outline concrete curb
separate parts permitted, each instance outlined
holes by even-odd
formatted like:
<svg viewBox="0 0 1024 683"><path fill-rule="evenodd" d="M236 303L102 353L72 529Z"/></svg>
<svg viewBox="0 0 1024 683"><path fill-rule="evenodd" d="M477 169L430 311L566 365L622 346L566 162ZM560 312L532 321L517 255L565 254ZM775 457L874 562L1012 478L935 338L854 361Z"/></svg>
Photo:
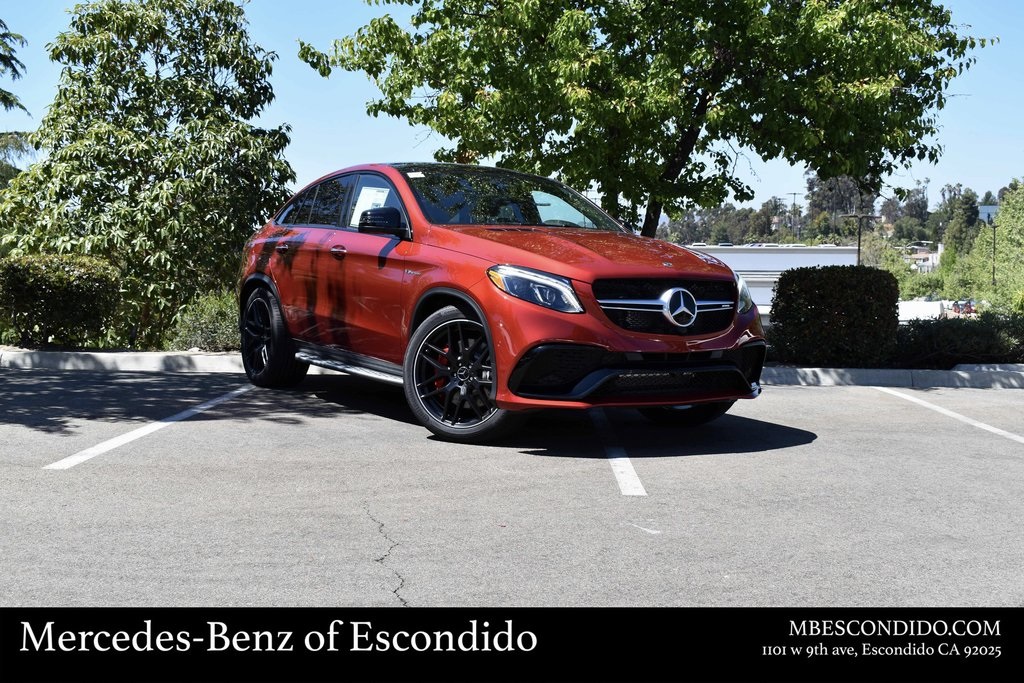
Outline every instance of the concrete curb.
<svg viewBox="0 0 1024 683"><path fill-rule="evenodd" d="M767 385L828 386L872 386L914 388L921 389L938 388L1024 389L1024 366L1019 370L964 370L961 365L950 371L913 369L842 369L779 367L765 367L762 376L762 384Z"/></svg>
<svg viewBox="0 0 1024 683"><path fill-rule="evenodd" d="M8 347L0 347L0 368L25 370L32 369L125 372L210 373L244 373L241 357L238 352L227 352L219 353L194 351L176 352L71 352L37 351ZM334 371L312 366L309 374L328 374Z"/></svg>
<svg viewBox="0 0 1024 683"><path fill-rule="evenodd" d="M887 369L842 369L769 366L762 372L762 383L767 386L872 386L918 388L977 388L1024 389L1024 365L963 365L951 371ZM243 373L241 358L237 352L216 353L198 352L62 352L25 350L11 347L0 347L0 368L20 369L193 373ZM309 370L315 374L332 372L314 367Z"/></svg>
<svg viewBox="0 0 1024 683"><path fill-rule="evenodd" d="M68 352L34 351L0 347L0 368L22 369L73 370L140 372L181 372L208 373L243 372L241 359L238 353L170 352Z"/></svg>

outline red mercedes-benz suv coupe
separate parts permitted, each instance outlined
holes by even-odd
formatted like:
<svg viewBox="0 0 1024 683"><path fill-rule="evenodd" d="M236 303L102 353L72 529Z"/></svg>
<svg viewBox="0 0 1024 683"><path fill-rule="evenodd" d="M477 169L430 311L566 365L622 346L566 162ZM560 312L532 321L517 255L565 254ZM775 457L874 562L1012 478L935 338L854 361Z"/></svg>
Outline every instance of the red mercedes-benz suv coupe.
<svg viewBox="0 0 1024 683"><path fill-rule="evenodd" d="M402 385L413 414L432 432L451 441L479 441L503 434L529 409L634 406L654 421L691 426L722 416L737 399L756 397L766 349L758 312L742 279L715 257L666 242L635 236L580 194L555 181L498 168L426 163L361 165L324 176L300 191L246 243L240 285L240 326L244 367L252 383L277 388L298 383L312 364Z"/></svg>

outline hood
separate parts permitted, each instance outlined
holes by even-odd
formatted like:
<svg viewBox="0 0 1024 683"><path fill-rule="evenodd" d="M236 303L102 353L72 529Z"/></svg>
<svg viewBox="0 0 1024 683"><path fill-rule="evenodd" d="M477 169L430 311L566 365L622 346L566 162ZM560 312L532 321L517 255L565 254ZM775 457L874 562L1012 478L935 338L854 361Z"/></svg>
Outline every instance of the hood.
<svg viewBox="0 0 1024 683"><path fill-rule="evenodd" d="M581 281L610 277L690 277L724 279L732 277L732 272L724 262L710 255L660 240L606 231L563 228L505 226L466 226L448 228L459 235L471 238L474 244L446 246L500 263L536 268Z"/></svg>

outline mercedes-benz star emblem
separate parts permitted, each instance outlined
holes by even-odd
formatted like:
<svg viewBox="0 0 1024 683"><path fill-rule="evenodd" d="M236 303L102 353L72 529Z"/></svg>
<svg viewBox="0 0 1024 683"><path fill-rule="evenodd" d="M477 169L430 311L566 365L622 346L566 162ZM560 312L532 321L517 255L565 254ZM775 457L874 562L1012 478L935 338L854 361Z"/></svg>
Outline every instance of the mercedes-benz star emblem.
<svg viewBox="0 0 1024 683"><path fill-rule="evenodd" d="M663 305L662 313L670 322L679 327L687 327L693 324L697 316L697 303L695 298L688 290L681 288L673 288L664 292L659 298Z"/></svg>

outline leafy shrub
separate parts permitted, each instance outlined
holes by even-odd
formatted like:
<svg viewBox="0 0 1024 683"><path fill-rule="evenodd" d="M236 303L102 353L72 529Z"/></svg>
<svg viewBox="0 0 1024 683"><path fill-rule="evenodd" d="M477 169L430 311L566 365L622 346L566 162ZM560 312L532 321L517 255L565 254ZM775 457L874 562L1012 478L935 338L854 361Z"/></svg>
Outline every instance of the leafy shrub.
<svg viewBox="0 0 1024 683"><path fill-rule="evenodd" d="M893 364L899 367L949 369L960 363L1024 363L1024 315L1002 316L990 313L985 313L977 318L955 318L940 320L914 320L898 329L898 352Z"/></svg>
<svg viewBox="0 0 1024 683"><path fill-rule="evenodd" d="M1016 293L1012 298L1010 306L1012 311L1016 314L1024 316L1024 289Z"/></svg>
<svg viewBox="0 0 1024 683"><path fill-rule="evenodd" d="M230 291L222 291L203 295L185 307L179 315L172 332L169 347L176 350L185 350L196 348L206 351L225 351L239 349L240 339L238 325L238 304L235 294Z"/></svg>
<svg viewBox="0 0 1024 683"><path fill-rule="evenodd" d="M907 301L924 297L935 297L941 294L944 288L944 278L939 272L931 272L930 273L910 274L900 281L900 288L901 300Z"/></svg>
<svg viewBox="0 0 1024 683"><path fill-rule="evenodd" d="M119 272L104 260L88 256L66 254L62 255L31 255L3 258L0 262L0 305L20 344L28 348L50 344L76 346L100 339L112 319L120 301Z"/></svg>
<svg viewBox="0 0 1024 683"><path fill-rule="evenodd" d="M773 357L784 362L794 362L809 366L876 367L884 365L890 360L895 349L898 324L898 284L891 272L863 266L825 266L821 267L791 269L782 273L775 289L768 338L773 350Z"/></svg>
<svg viewBox="0 0 1024 683"><path fill-rule="evenodd" d="M20 340L19 336L13 328L7 316L0 316L0 344L17 344Z"/></svg>

